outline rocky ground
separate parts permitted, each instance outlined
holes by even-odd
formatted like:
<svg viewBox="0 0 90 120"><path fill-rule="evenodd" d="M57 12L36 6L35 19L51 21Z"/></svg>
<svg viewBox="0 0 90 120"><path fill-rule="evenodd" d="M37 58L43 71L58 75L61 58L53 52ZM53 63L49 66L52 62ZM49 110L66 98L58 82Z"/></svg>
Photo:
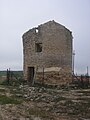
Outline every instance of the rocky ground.
<svg viewBox="0 0 90 120"><path fill-rule="evenodd" d="M73 89L69 87L62 88L52 88L46 87L48 88L42 87L30 87L27 85L13 86L2 86L1 84L0 89L0 120L90 120L90 89L79 89L81 88L75 89L75 88Z"/></svg>

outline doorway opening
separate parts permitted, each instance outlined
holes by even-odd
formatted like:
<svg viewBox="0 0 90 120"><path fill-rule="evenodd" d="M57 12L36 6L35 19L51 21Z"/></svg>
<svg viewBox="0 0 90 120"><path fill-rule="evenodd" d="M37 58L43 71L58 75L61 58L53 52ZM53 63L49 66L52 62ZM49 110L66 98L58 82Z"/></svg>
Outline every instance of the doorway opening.
<svg viewBox="0 0 90 120"><path fill-rule="evenodd" d="M31 84L29 85L33 85L34 79L34 67L28 67L28 82Z"/></svg>

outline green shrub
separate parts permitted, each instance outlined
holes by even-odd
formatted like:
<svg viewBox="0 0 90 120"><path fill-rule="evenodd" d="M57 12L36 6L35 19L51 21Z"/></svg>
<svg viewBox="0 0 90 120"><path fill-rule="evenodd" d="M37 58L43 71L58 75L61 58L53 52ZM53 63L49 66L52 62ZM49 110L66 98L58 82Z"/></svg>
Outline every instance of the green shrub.
<svg viewBox="0 0 90 120"><path fill-rule="evenodd" d="M4 95L0 95L0 104L19 104L23 101L20 101L14 98L8 97Z"/></svg>

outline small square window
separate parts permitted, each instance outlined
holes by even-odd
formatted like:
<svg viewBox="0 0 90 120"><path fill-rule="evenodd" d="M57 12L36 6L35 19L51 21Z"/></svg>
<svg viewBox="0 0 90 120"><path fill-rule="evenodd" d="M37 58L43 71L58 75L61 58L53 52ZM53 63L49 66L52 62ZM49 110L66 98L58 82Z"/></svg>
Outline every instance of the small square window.
<svg viewBox="0 0 90 120"><path fill-rule="evenodd" d="M35 43L35 51L38 52L42 52L42 43Z"/></svg>

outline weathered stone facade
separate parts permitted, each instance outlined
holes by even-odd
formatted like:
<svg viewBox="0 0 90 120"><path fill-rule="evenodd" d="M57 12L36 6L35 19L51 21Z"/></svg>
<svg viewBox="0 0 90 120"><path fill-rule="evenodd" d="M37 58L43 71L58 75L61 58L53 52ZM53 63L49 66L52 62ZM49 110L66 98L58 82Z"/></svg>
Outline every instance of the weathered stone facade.
<svg viewBox="0 0 90 120"><path fill-rule="evenodd" d="M33 80L40 80L46 82L48 81L53 84L53 83L56 84L69 83L72 79L72 33L67 28L62 25L58 23L57 24L54 20L46 23L42 24L35 28L31 29L23 35L23 44L24 62L24 74L25 80L27 80L31 82L32 84ZM55 68L59 67L57 71ZM48 68L50 68L49 72L48 69ZM54 68L54 70L52 69L53 68Z"/></svg>

